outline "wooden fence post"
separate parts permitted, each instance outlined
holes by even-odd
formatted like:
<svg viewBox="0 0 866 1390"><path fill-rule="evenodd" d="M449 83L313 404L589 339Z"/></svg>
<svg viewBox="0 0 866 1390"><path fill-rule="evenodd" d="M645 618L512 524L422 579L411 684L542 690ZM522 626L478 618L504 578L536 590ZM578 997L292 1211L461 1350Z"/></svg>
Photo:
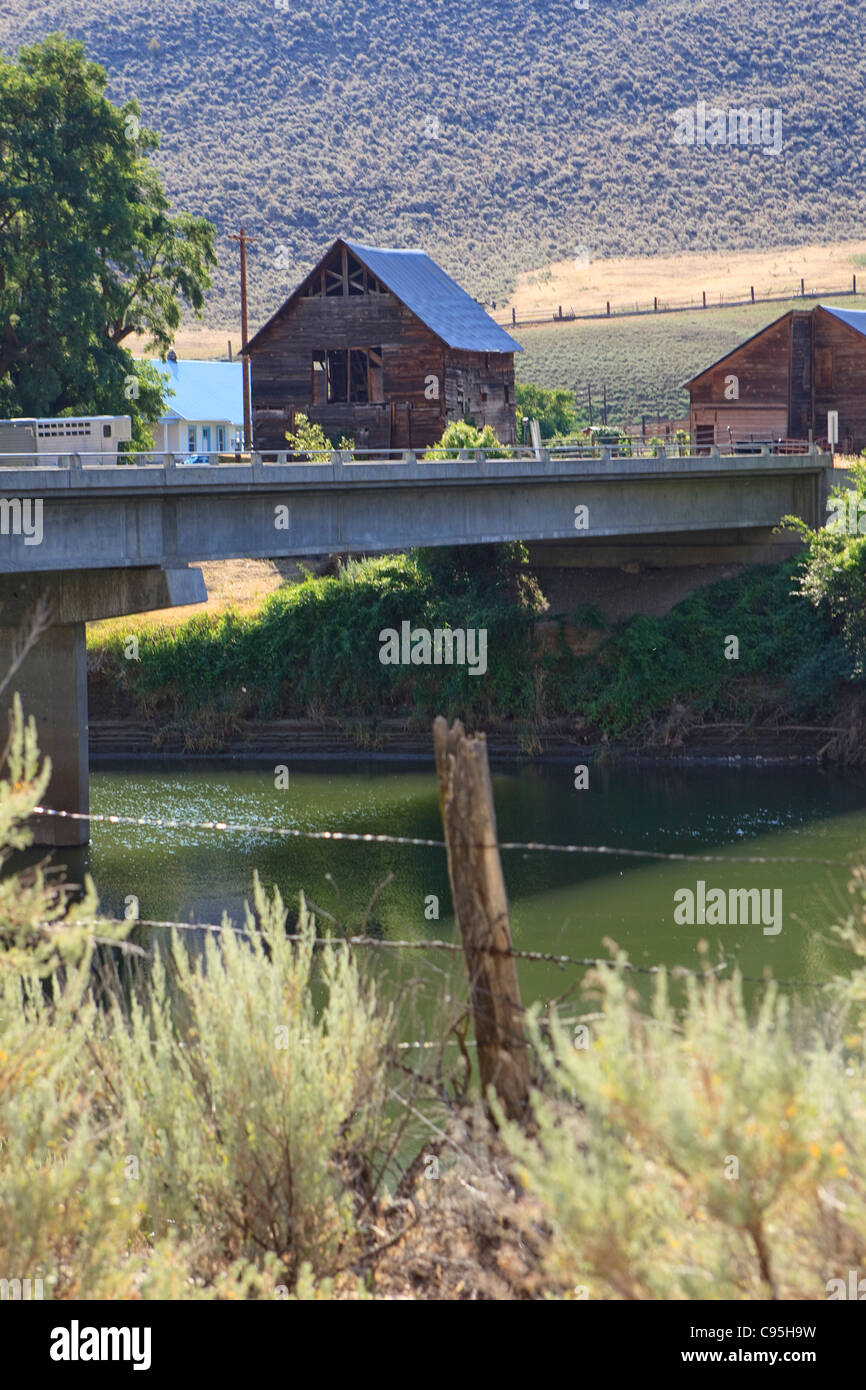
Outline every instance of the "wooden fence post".
<svg viewBox="0 0 866 1390"><path fill-rule="evenodd" d="M492 1085L508 1118L525 1122L528 1114L530 1077L516 962L508 953L512 946L505 885L500 861L485 735L467 736L459 720L450 728L442 716L434 721L433 734L440 793L440 803L454 911L459 926L466 962L483 1095Z"/></svg>

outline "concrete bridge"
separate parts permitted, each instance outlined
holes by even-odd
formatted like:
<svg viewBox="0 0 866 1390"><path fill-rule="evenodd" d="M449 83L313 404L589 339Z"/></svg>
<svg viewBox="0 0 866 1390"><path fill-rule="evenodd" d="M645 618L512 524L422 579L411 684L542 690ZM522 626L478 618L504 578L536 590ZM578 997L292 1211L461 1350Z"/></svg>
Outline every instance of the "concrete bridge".
<svg viewBox="0 0 866 1390"><path fill-rule="evenodd" d="M281 454L217 467L180 465L170 456L149 455L123 465L93 464L77 454L52 467L23 466L16 456L0 456L0 672L10 664L16 633L41 594L51 602L53 620L15 677L26 711L36 717L41 746L55 766L48 804L71 811L88 811L88 786L85 624L97 619L205 601L205 585L195 562L236 557L301 557L332 552L377 553L416 547L525 541L539 564L611 566L771 561L797 547L795 538L773 536L773 527L789 512L816 526L824 523L833 459L822 453L734 455L617 457L608 449L594 449L592 458L575 453L518 451L506 460L471 454L455 460L331 455L327 461L298 463ZM71 844L87 840L85 824L50 820L37 827L45 842Z"/></svg>

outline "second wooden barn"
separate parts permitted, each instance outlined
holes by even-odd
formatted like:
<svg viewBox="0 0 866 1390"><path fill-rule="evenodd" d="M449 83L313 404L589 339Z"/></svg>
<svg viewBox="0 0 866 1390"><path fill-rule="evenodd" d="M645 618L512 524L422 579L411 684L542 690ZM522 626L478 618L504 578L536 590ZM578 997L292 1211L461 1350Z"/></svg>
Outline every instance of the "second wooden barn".
<svg viewBox="0 0 866 1390"><path fill-rule="evenodd" d="M829 410L839 413L839 447L846 452L855 452L866 446L866 312L818 306L810 311L790 311L686 383L691 397L691 433L697 447L740 445L784 440L804 444L811 431L816 442L827 440Z"/></svg>
<svg viewBox="0 0 866 1390"><path fill-rule="evenodd" d="M515 442L514 354L522 347L422 251L375 248L339 238L307 277L247 345L251 374L253 439L257 450L284 449L286 432L293 429L298 413L321 425L327 437L351 436L359 449L410 449L436 444L449 422L470 418L480 427L489 424L502 444Z"/></svg>

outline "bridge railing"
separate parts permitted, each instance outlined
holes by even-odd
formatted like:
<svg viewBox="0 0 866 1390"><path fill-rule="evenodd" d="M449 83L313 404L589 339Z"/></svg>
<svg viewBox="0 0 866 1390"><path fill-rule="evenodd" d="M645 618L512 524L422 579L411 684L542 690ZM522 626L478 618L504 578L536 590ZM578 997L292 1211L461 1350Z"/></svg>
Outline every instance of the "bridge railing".
<svg viewBox="0 0 866 1390"><path fill-rule="evenodd" d="M197 477L219 467L250 467L254 472L268 465L320 466L327 468L371 465L424 466L450 462L482 465L488 462L522 464L594 460L608 462L620 459L726 457L826 454L829 450L823 440L815 444L796 439L736 438L725 446L622 436L616 439L597 439L545 447L513 446L488 450L428 448L414 450L366 449L295 452L287 450L266 450L247 453L208 453L186 455L154 450L124 453L108 458L102 452L49 455L0 452L0 469L45 468L67 469L132 467L192 471Z"/></svg>

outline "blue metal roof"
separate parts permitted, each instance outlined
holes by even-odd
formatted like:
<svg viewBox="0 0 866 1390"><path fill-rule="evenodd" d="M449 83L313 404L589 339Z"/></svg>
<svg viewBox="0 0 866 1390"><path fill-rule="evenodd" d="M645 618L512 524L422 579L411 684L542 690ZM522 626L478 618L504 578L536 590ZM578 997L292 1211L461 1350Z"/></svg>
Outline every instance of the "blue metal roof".
<svg viewBox="0 0 866 1390"><path fill-rule="evenodd" d="M866 337L866 311L860 310L847 310L839 309L822 304L820 307Z"/></svg>
<svg viewBox="0 0 866 1390"><path fill-rule="evenodd" d="M346 240L345 244L404 304L450 347L460 350L505 353L518 352L524 350L506 331L494 322L480 305L436 264L425 252L409 249L376 248Z"/></svg>
<svg viewBox="0 0 866 1390"><path fill-rule="evenodd" d="M241 361L231 362L190 360L166 361L152 359L153 363L167 379L175 395L168 397L164 421L181 419L196 422L226 422L233 425L241 425L243 418L242 366Z"/></svg>

